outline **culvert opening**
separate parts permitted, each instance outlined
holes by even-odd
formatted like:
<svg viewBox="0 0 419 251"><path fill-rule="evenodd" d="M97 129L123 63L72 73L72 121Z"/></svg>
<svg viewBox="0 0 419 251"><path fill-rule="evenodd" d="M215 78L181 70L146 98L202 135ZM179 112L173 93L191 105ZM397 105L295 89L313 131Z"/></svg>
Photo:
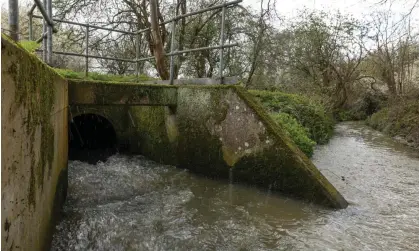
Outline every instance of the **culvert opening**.
<svg viewBox="0 0 419 251"><path fill-rule="evenodd" d="M105 161L110 156L116 153L117 149L117 140L116 133L111 123L105 117L95 114L83 114L75 117L70 121L69 130L69 160L78 160L90 163L95 164L99 161Z"/></svg>

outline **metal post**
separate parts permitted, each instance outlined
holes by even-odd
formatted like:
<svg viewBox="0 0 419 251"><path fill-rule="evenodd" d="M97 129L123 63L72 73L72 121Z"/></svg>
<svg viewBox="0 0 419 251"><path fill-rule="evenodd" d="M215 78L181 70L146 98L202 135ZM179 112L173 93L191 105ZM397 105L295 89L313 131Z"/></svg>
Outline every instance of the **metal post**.
<svg viewBox="0 0 419 251"><path fill-rule="evenodd" d="M18 41L19 39L19 13L18 0L9 0L9 21L8 19L9 25L10 34L11 38L15 41Z"/></svg>
<svg viewBox="0 0 419 251"><path fill-rule="evenodd" d="M43 61L46 62L47 62L47 44L46 39L44 39L42 40L43 46ZM47 32L47 23L44 15L43 24L43 34L46 34ZM46 6L48 0L43 0L43 6Z"/></svg>
<svg viewBox="0 0 419 251"><path fill-rule="evenodd" d="M28 14L29 20L29 40L32 41L33 39L33 14L31 13Z"/></svg>
<svg viewBox="0 0 419 251"><path fill-rule="evenodd" d="M88 77L88 73L89 69L88 65L89 53L89 26L87 23L86 30L86 40L85 44L86 42L85 57L85 76Z"/></svg>
<svg viewBox="0 0 419 251"><path fill-rule="evenodd" d="M174 51L175 43L175 36L176 24L176 20L174 20L173 19L172 24L171 45L171 53L175 52ZM173 85L174 77L174 55L171 55L170 58L170 85ZM173 0L173 4L174 8L173 13L174 11L174 16L176 16L176 0Z"/></svg>
<svg viewBox="0 0 419 251"><path fill-rule="evenodd" d="M52 18L49 17L47 12L49 11L44 9L46 8L43 8L47 6L45 0L44 1L42 5L40 1L41 0L34 0L36 4L36 7L37 5L40 12L41 12L44 19L49 25L53 27L53 31L55 34L58 30L54 27L54 22L53 24Z"/></svg>
<svg viewBox="0 0 419 251"><path fill-rule="evenodd" d="M52 63L52 55L53 47L52 49L53 43L52 30L52 26L49 24L48 23L47 30L47 36L46 40L47 44L47 61L46 59L47 64L51 65ZM52 19L52 0L47 0L47 5L46 7L48 16L51 21Z"/></svg>
<svg viewBox="0 0 419 251"><path fill-rule="evenodd" d="M139 63L140 55L140 34L141 33L137 32L136 37L136 73L137 81L139 80L140 70L140 61Z"/></svg>
<svg viewBox="0 0 419 251"><path fill-rule="evenodd" d="M225 11L226 7L224 7L222 8L221 23L220 42L220 47L221 45L220 52L220 84L223 84L223 53L224 39L224 35L225 17Z"/></svg>

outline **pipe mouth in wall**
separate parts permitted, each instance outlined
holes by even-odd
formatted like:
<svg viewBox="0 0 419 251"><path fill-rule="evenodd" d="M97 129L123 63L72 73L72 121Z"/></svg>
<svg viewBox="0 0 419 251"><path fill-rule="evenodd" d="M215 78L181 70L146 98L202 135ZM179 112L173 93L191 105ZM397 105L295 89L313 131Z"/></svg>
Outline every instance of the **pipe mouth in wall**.
<svg viewBox="0 0 419 251"><path fill-rule="evenodd" d="M69 160L78 160L92 164L95 164L99 161L105 161L110 156L117 152L117 138L115 130L111 122L104 117L96 114L92 114L82 114L75 117L70 121L69 130Z"/></svg>

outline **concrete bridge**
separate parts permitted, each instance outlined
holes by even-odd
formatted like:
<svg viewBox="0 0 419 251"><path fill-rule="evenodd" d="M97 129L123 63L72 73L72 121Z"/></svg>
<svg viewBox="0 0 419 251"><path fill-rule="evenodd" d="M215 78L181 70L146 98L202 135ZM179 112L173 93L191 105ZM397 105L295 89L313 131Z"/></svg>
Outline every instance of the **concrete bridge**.
<svg viewBox="0 0 419 251"><path fill-rule="evenodd" d="M242 87L231 85L199 86L187 85L178 86L76 81L64 79L43 63L6 38L2 36L2 105L2 250L48 250L56 215L65 199L67 183L67 157L74 157L82 151L106 148L144 155L159 162L189 169L193 172L213 177L228 178L230 169L234 170L235 181L273 190L289 196L317 203L332 208L345 208L348 203L286 135L281 127L274 122L257 102Z"/></svg>

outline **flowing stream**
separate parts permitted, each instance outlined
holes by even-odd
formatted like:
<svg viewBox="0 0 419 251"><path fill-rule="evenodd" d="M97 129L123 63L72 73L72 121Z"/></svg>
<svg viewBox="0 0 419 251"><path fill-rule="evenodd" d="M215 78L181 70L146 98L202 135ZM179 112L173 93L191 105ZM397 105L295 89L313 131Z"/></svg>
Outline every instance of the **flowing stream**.
<svg viewBox="0 0 419 251"><path fill-rule="evenodd" d="M335 135L328 144L317 148L312 160L322 172L337 188L350 203L349 208L342 210L330 210L258 189L196 176L187 171L155 163L141 156L114 155L105 162L94 165L72 160L69 164L69 187L64 219L57 225L51 250L265 250L419 250L419 151L404 146L360 123L349 122L337 125ZM234 180L234 169L230 178Z"/></svg>

